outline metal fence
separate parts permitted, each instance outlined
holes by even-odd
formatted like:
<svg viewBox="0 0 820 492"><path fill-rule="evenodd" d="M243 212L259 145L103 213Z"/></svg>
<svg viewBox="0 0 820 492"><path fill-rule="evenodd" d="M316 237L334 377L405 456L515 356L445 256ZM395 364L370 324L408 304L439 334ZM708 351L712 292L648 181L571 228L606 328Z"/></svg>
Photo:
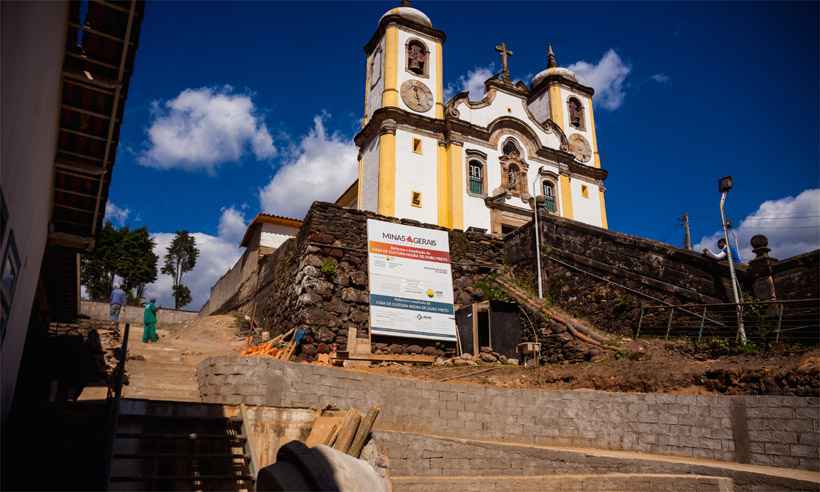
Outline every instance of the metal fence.
<svg viewBox="0 0 820 492"><path fill-rule="evenodd" d="M820 299L803 299L744 303L738 306L734 303L705 304L661 305L642 306L635 337L693 338L699 341L705 337L735 338L738 331L738 312L740 312L748 339L757 342L783 342L809 344L820 344Z"/></svg>

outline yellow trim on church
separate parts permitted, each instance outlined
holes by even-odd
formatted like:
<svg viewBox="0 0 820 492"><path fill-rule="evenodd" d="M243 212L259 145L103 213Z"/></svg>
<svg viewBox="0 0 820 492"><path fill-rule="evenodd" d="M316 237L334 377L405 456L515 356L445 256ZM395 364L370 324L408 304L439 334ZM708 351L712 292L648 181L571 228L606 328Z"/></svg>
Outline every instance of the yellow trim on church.
<svg viewBox="0 0 820 492"><path fill-rule="evenodd" d="M385 59L384 66L384 88L382 102L382 107L399 107L398 101L399 93L397 88L398 72L398 53L399 55L398 29L395 25L391 25L386 28L385 37L385 44L384 55Z"/></svg>
<svg viewBox="0 0 820 492"><path fill-rule="evenodd" d="M436 76L437 80L436 95L436 107L435 114L436 118L443 119L444 117L444 103L443 99L444 95L443 74L443 51L441 42L435 43L436 61Z"/></svg>
<svg viewBox="0 0 820 492"><path fill-rule="evenodd" d="M595 124L593 103L592 98L588 98L588 103L590 118L590 131L592 139L592 147L594 159L593 158L594 166L600 169L601 165L597 142L597 134Z"/></svg>
<svg viewBox="0 0 820 492"><path fill-rule="evenodd" d="M437 187L437 201L438 209L437 222L439 226L451 228L451 222L450 199L449 192L450 190L448 164L447 147L444 142L438 142L437 149L437 165L436 169Z"/></svg>
<svg viewBox="0 0 820 492"><path fill-rule="evenodd" d="M563 111L562 100L560 90L560 86L557 84L553 84L549 88L550 117L554 123L555 123L563 130L565 130L564 125Z"/></svg>
<svg viewBox="0 0 820 492"><path fill-rule="evenodd" d="M561 198L563 217L571 219L574 219L571 188L570 177L562 174L560 176Z"/></svg>
<svg viewBox="0 0 820 492"><path fill-rule="evenodd" d="M451 142L448 146L449 156L448 160L449 170L450 205L451 211L450 215L451 219L450 226L453 229L464 229L464 211L463 198L464 192L463 188L464 182L462 158L463 152L463 144Z"/></svg>
<svg viewBox="0 0 820 492"><path fill-rule="evenodd" d="M364 188L364 166L363 159L359 157L358 162L358 168L357 191L357 203L356 207L360 210L363 208Z"/></svg>
<svg viewBox="0 0 820 492"><path fill-rule="evenodd" d="M379 138L379 164L378 187L378 213L387 216L395 216L395 202L396 188L395 184L396 170L396 155L395 134L387 132L381 134Z"/></svg>
<svg viewBox="0 0 820 492"><path fill-rule="evenodd" d="M600 202L601 220L602 228L608 229L608 224L605 203L604 190L599 187L599 198Z"/></svg>

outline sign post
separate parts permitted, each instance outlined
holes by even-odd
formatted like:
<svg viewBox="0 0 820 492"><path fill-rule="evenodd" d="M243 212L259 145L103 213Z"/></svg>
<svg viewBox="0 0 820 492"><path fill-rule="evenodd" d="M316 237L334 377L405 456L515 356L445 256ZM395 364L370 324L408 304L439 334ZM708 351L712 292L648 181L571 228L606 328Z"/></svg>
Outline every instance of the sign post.
<svg viewBox="0 0 820 492"><path fill-rule="evenodd" d="M446 231L428 229L372 219L368 219L368 268L370 292L370 328L372 334L457 342L454 311L454 300L448 235Z"/></svg>

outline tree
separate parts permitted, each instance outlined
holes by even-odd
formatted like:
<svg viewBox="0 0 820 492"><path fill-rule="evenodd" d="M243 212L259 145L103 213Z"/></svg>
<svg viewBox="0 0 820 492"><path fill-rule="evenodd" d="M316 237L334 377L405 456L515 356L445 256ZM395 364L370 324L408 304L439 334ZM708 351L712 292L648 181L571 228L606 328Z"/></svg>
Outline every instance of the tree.
<svg viewBox="0 0 820 492"><path fill-rule="evenodd" d="M81 257L81 282L86 288L92 300L107 302L113 289L115 276L122 278L122 287L128 294L129 302L139 303L145 285L156 280L158 256L154 252L155 243L150 237L148 230L144 227L132 230L127 227L117 229L108 221L101 230L96 240L94 251Z"/></svg>
<svg viewBox="0 0 820 492"><path fill-rule="evenodd" d="M162 269L162 273L172 276L173 282L173 293L175 301L175 309L179 309L185 305L191 302L190 290L182 283L183 274L191 270L195 267L199 252L196 246L195 237L186 231L177 231L172 242L167 249L167 253L164 259L165 263Z"/></svg>

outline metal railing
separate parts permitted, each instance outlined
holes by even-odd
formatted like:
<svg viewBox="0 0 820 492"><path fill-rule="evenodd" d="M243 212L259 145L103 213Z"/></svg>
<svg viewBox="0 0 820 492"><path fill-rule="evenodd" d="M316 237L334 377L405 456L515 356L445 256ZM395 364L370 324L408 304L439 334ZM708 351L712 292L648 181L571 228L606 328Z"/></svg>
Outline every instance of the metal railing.
<svg viewBox="0 0 820 492"><path fill-rule="evenodd" d="M802 300L756 301L743 303L739 306L734 303L665 305L642 306L634 337L693 338L699 341L705 337L736 338L738 330L738 310L741 313L747 336L751 341L770 343L784 342L808 344L820 344L820 299L800 299Z"/></svg>

